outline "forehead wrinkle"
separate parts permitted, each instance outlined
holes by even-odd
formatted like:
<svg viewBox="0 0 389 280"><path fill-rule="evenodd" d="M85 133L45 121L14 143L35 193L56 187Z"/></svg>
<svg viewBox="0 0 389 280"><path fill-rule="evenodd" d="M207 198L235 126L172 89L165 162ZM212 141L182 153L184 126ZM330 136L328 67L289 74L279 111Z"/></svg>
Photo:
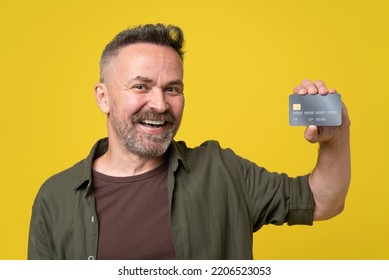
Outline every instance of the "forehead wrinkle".
<svg viewBox="0 0 389 280"><path fill-rule="evenodd" d="M132 78L130 76L123 80L119 86L128 88L133 82L138 81L149 84L159 84L165 79L164 85L174 85L183 84L182 79L183 70L182 67L182 62L178 55L174 53L177 57L178 61L173 57L168 49L164 48L166 50L161 53L160 52L160 46L155 46L151 45L146 47L158 47L159 51L151 50L146 52L143 48L138 50L139 46L135 44L122 49L110 61L109 70L111 78L120 76L120 73L127 70L125 64L121 63L131 57L131 63L135 63L132 68L134 70L138 69L139 70L145 67L144 71L153 71L152 76L158 71L158 77L150 77L147 72L143 73L137 73L133 71L131 72L135 75L140 74L137 76ZM173 81L165 81L166 75L170 75L166 71L170 73L172 71L179 75L175 77L171 77ZM153 63L156 59L156 66L149 66ZM156 67L157 67L161 68L159 72ZM116 82L120 81L115 78ZM153 61L149 62L151 58Z"/></svg>

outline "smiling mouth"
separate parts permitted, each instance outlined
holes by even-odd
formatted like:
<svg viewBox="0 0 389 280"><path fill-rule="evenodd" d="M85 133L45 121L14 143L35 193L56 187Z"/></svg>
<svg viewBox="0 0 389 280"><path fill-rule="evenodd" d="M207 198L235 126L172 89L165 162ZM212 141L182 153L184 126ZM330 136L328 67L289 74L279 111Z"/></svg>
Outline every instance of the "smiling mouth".
<svg viewBox="0 0 389 280"><path fill-rule="evenodd" d="M151 127L156 128L160 128L164 126L164 125L168 123L164 121L150 120L145 120L140 122L142 125Z"/></svg>
<svg viewBox="0 0 389 280"><path fill-rule="evenodd" d="M162 113L155 112L151 110L147 110L149 111L141 111L131 116L131 121L133 125L138 124L139 124L145 127L157 129L161 129L168 126L174 125L176 122L176 120L173 114L169 111Z"/></svg>

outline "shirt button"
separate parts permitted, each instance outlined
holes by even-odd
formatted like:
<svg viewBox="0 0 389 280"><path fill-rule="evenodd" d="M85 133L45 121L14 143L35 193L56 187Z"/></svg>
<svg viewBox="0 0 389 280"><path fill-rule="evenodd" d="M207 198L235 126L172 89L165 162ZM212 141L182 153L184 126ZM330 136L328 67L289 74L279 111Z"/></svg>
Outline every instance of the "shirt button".
<svg viewBox="0 0 389 280"><path fill-rule="evenodd" d="M94 216L91 217L91 222L94 223Z"/></svg>
<svg viewBox="0 0 389 280"><path fill-rule="evenodd" d="M95 259L94 256L90 255L88 258L88 260L94 260Z"/></svg>

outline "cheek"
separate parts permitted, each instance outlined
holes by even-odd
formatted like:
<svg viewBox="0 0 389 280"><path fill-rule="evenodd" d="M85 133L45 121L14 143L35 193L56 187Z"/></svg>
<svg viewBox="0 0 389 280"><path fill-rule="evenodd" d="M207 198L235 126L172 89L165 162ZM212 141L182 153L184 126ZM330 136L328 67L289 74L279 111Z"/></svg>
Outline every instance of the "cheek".
<svg viewBox="0 0 389 280"><path fill-rule="evenodd" d="M127 96L124 98L122 98L115 103L114 107L116 111L121 113L122 114L131 115L138 112L139 111L144 107L147 102L145 98L143 96L139 95L134 95L132 96Z"/></svg>
<svg viewBox="0 0 389 280"><path fill-rule="evenodd" d="M175 97L170 100L169 101L170 109L174 115L177 119L181 119L183 112L185 101L184 97L182 96L178 96L180 97Z"/></svg>

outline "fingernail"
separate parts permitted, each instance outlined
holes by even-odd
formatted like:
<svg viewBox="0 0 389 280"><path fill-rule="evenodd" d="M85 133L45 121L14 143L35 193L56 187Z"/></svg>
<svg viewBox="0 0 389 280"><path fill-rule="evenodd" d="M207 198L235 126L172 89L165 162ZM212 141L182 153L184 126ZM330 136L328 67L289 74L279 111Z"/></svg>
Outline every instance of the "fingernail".
<svg viewBox="0 0 389 280"><path fill-rule="evenodd" d="M319 90L319 93L324 94L328 93L328 91L325 87L321 87Z"/></svg>
<svg viewBox="0 0 389 280"><path fill-rule="evenodd" d="M311 93L316 93L317 91L316 87L312 86L311 85L308 89L308 92Z"/></svg>

